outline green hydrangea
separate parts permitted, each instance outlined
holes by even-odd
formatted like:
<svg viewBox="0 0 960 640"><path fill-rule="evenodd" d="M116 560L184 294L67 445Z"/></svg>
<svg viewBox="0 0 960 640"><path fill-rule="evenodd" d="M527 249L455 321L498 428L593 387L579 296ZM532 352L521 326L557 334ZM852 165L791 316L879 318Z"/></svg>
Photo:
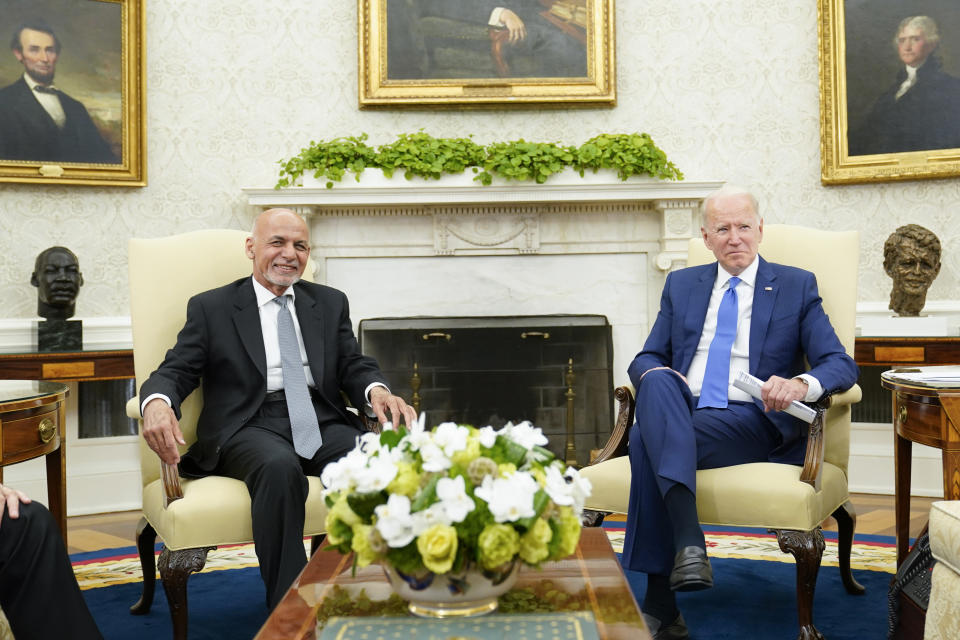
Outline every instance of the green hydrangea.
<svg viewBox="0 0 960 640"><path fill-rule="evenodd" d="M447 573L451 568L456 556L458 540L456 531L452 526L437 524L422 532L416 540L417 548L420 553L424 566L429 570L435 573Z"/></svg>
<svg viewBox="0 0 960 640"><path fill-rule="evenodd" d="M485 569L492 569L512 560L519 549L519 534L511 525L493 523L486 526L478 537L479 561Z"/></svg>
<svg viewBox="0 0 960 640"><path fill-rule="evenodd" d="M351 548L355 553L355 560L359 569L367 566L376 560L378 556L377 551L371 543L371 535L375 532L372 525L358 524L353 527L353 537L351 543Z"/></svg>
<svg viewBox="0 0 960 640"><path fill-rule="evenodd" d="M571 507L564 506L559 508L560 515L556 521L557 527L556 534L558 539L557 542L555 559L564 558L574 553L580 536L581 528L581 523L579 518L573 511Z"/></svg>
<svg viewBox="0 0 960 640"><path fill-rule="evenodd" d="M541 518L537 518L527 532L520 537L519 551L519 555L524 562L531 565L537 565L548 557L549 553L549 543L553 535L553 531L547 522Z"/></svg>
<svg viewBox="0 0 960 640"><path fill-rule="evenodd" d="M466 468L471 462L479 457L481 453L479 441L475 438L470 438L467 442L467 446L463 449L456 452L451 456L451 461L455 464Z"/></svg>
<svg viewBox="0 0 960 640"><path fill-rule="evenodd" d="M388 494L401 494L412 498L416 493L420 487L421 477L417 472L413 464L406 462L402 462L398 463L398 470L397 474L387 487Z"/></svg>
<svg viewBox="0 0 960 640"><path fill-rule="evenodd" d="M361 518L352 510L347 502L346 496L342 496L336 501L328 511L325 520L325 527L329 544L335 546L345 542L349 542L353 534L353 527L362 523Z"/></svg>

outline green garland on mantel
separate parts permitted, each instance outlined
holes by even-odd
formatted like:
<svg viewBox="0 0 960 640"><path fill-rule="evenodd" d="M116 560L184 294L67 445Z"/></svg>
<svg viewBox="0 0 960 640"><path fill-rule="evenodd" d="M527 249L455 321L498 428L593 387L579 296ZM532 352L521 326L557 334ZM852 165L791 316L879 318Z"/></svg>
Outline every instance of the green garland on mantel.
<svg viewBox="0 0 960 640"><path fill-rule="evenodd" d="M683 175L646 133L616 134L600 134L588 140L578 147L549 142L528 142L523 139L480 146L469 138L436 138L421 130L416 133L399 135L395 141L374 148L367 144L367 134L311 143L292 158L280 161L280 175L276 189L295 185L303 174L310 172L318 179L327 178L326 187L331 189L335 182L341 181L346 171L352 171L357 181L364 170L378 168L388 177L401 170L408 181L413 178L438 179L446 174L458 174L469 170L476 174L474 180L485 186L490 185L494 176L517 181L532 181L541 184L566 167L571 167L583 176L586 170L612 169L622 181L632 176L647 176L668 180L683 180Z"/></svg>

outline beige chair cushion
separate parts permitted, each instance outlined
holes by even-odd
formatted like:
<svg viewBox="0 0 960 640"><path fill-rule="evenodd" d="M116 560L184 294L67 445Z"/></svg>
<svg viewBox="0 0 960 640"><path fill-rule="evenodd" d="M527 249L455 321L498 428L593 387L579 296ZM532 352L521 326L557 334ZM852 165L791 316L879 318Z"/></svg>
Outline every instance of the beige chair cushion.
<svg viewBox="0 0 960 640"><path fill-rule="evenodd" d="M163 508L163 491L160 480L156 480L143 488L143 514L158 533L167 547L173 550L246 543L253 539L251 516L251 501L246 485L238 480L217 475L193 480L180 479L185 498L173 502L168 508ZM305 535L311 536L323 533L327 509L321 497L322 486L318 477L309 476L309 493L306 505Z"/></svg>
<svg viewBox="0 0 960 640"><path fill-rule="evenodd" d="M938 561L933 571L931 594L926 618L924 636L925 640L955 640L960 637L960 501L937 501L931 505L929 525L930 542L932 554Z"/></svg>
<svg viewBox="0 0 960 640"><path fill-rule="evenodd" d="M823 491L817 492L807 484L799 482L800 466L769 463L752 463L719 469L697 471L697 504L699 520L703 523L725 525L807 530L817 527L835 510L847 500L846 480L842 470L825 462L823 473ZM629 456L623 456L580 470L581 476L588 478L594 487L587 508L625 514L628 509L630 468Z"/></svg>
<svg viewBox="0 0 960 640"><path fill-rule="evenodd" d="M950 567L953 572L960 575L960 500L934 502L931 506L929 524L930 543L933 556L940 562Z"/></svg>

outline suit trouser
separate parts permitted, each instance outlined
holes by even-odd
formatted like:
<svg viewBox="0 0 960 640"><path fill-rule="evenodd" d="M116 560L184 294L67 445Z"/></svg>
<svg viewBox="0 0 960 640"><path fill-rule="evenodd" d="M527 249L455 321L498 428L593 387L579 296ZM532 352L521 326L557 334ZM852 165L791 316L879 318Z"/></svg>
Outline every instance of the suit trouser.
<svg viewBox="0 0 960 640"><path fill-rule="evenodd" d="M294 452L285 402L272 407L265 404L254 418L223 445L216 473L245 481L251 496L251 510L254 541L262 578L266 586L267 606L272 609L279 601L307 562L303 541L306 502L308 491L307 475L319 476L326 464L340 458L355 446L355 439L361 433L355 427L337 423L326 423L321 426L323 444L311 460L300 457ZM278 411L285 417L279 418Z"/></svg>
<svg viewBox="0 0 960 640"><path fill-rule="evenodd" d="M622 563L628 569L662 575L671 573L675 553L672 529L663 498L670 489L680 483L696 495L696 470L767 461L771 452L778 446L782 438L775 426L764 414L762 408L751 402L731 402L726 409L698 409L688 386L675 372L658 370L646 373L637 391L636 420L629 433L629 452L631 467L631 484Z"/></svg>
<svg viewBox="0 0 960 640"><path fill-rule="evenodd" d="M103 639L87 607L74 575L64 544L55 520L47 509L39 503L32 502L28 504L20 504L18 519L11 519L5 508L0 523L0 604L10 623L14 635L17 640L46 640L54 638L89 639Z"/></svg>

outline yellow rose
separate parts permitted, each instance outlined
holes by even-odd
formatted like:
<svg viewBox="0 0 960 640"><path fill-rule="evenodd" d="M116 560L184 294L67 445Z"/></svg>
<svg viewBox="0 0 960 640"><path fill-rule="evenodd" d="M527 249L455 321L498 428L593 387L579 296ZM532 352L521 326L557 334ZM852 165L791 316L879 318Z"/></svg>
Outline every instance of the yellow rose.
<svg viewBox="0 0 960 640"><path fill-rule="evenodd" d="M329 510L325 519L325 527L329 544L334 545L340 544L348 539L351 534L351 530L353 526L361 524L361 518L352 510L347 502L346 497L340 497Z"/></svg>
<svg viewBox="0 0 960 640"><path fill-rule="evenodd" d="M359 569L367 566L377 559L377 554L371 543L371 535L373 531L373 525L368 525L360 524L353 527L353 537L351 543L351 548L356 553L355 560Z"/></svg>
<svg viewBox="0 0 960 640"><path fill-rule="evenodd" d="M546 559L549 554L549 550L548 545L553 535L552 529L546 521L541 518L537 518L529 530L520 537L519 550L519 555L527 564L536 565Z"/></svg>
<svg viewBox="0 0 960 640"><path fill-rule="evenodd" d="M416 541L424 566L429 570L438 574L446 573L451 569L456 555L458 541L456 531L453 527L447 525L435 524L420 534Z"/></svg>
<svg viewBox="0 0 960 640"><path fill-rule="evenodd" d="M420 487L420 477L411 463L405 462L399 462L397 474L387 487L388 494L400 494L412 498Z"/></svg>
<svg viewBox="0 0 960 640"><path fill-rule="evenodd" d="M519 535L510 525L493 523L486 526L480 534L477 541L481 565L487 569L492 569L512 560L519 548Z"/></svg>

